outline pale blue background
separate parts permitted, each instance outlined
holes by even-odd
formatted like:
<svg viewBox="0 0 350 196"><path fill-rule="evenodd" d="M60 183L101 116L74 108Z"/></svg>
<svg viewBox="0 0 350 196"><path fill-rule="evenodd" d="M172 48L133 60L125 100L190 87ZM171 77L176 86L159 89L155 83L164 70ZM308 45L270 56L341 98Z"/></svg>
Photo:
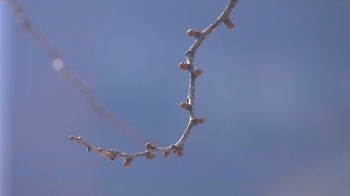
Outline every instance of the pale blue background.
<svg viewBox="0 0 350 196"><path fill-rule="evenodd" d="M13 16L8 12L8 24L11 29L11 73L10 86L11 100L7 102L11 107L10 144L6 150L10 152L8 170L8 195L220 195L336 195L345 196L350 195L349 181L350 147L349 143L350 109L350 2L346 0L322 1L311 0L281 1L252 1L240 0L230 16L236 27L232 32L223 25L205 40L195 57L196 66L205 72L196 82L196 115L207 118L205 124L194 128L186 144L183 158L173 155L166 160L158 153L155 160L136 159L130 168L123 168L121 159L111 162L94 153L87 153L83 146L69 141L68 136L72 134L82 136L93 145L106 149L113 148L126 152L138 152L144 149L143 145L113 129L90 110L84 98L51 67L51 61L35 41L16 24ZM186 99L188 89L188 73L178 70L178 63L185 60L185 53L194 41L185 34L189 28L203 30L221 14L228 1L183 1L108 1L76 0L72 1L18 0L24 11L41 32L61 54L74 73L90 85L97 99L122 121L156 143L170 145L178 140L188 123L188 114L177 105Z"/></svg>

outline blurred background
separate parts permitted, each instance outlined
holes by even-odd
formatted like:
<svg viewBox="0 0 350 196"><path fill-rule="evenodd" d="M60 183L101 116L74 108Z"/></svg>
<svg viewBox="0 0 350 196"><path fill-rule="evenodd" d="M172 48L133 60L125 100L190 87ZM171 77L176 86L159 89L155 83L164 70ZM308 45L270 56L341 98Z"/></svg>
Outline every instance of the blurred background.
<svg viewBox="0 0 350 196"><path fill-rule="evenodd" d="M196 82L196 116L206 118L206 124L194 127L185 145L184 156L180 158L173 154L165 160L160 153L151 161L144 158L135 159L129 168L122 167L123 160L109 161L97 154L86 152L85 147L69 140L69 135L81 136L94 146L131 153L144 151L144 144L114 128L91 110L85 98L54 69L50 58L32 37L26 33L16 21L13 13L5 1L0 1L0 157L0 195L7 195L177 195L245 195L249 196L300 195L350 195L348 183L350 179L350 101L350 2L346 0L322 1L311 0L281 1L250 1L240 0L230 16L235 25L235 30L228 30L223 24L205 40L196 55L195 66L202 69L204 73ZM189 114L179 107L179 103L187 99L189 74L178 69L178 64L185 60L185 53L195 41L185 33L190 28L203 30L221 14L230 1L183 1L103 1L81 0L68 1L16 0L32 22L61 55L74 74L92 89L94 97L121 121L152 142L165 146L176 143L187 126Z"/></svg>

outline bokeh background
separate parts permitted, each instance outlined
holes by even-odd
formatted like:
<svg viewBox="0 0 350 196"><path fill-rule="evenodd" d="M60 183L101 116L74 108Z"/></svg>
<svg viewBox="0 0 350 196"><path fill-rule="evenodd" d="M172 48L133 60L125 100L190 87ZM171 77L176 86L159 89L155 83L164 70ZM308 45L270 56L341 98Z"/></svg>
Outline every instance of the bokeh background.
<svg viewBox="0 0 350 196"><path fill-rule="evenodd" d="M155 160L135 159L130 168L123 168L123 160L109 161L95 153L88 153L83 146L69 140L68 135L82 136L94 146L133 153L145 150L143 144L117 130L93 113L84 97L63 79L61 75L53 69L51 60L38 44L16 23L14 15L4 1L0 2L1 78L1 195L212 195L216 194L225 195L269 196L280 195L350 195L350 132L350 2L346 0L322 1L311 0L281 1L250 1L240 0L230 16L236 27L233 31L221 26L207 38L196 54L195 65L205 72L196 82L196 115L207 119L205 124L194 128L186 143L183 157L179 158L174 154L165 160L159 153ZM17 0L31 21L58 51L75 74L90 86L96 99L120 120L139 133L155 143L167 146L176 142L187 126L189 115L178 106L187 98L189 74L178 69L178 64L185 59L185 53L195 41L185 34L189 28L203 30L219 16L229 1L183 1L105 1L77 0L71 1Z"/></svg>

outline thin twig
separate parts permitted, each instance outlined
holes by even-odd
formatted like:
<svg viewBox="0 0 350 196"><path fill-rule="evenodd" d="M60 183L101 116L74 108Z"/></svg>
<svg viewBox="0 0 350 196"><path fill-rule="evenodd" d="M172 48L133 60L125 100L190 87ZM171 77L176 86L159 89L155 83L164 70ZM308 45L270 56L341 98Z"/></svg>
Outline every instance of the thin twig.
<svg viewBox="0 0 350 196"><path fill-rule="evenodd" d="M222 23L226 20L229 20L229 15L238 1L239 0L232 0L229 4L225 9L218 19L207 28L199 34L199 36L195 42L187 52L186 54L187 60L187 64L191 65L189 70L190 74L190 87L188 97L188 102L191 106L191 110L189 110L190 116L190 121L184 133L180 139L176 144L176 146L183 147L184 143L191 131L193 126L194 121L195 117L194 109L195 95L195 81L196 77L193 73L194 65L194 57L195 53L201 44L205 39L208 36Z"/></svg>
<svg viewBox="0 0 350 196"><path fill-rule="evenodd" d="M195 100L195 82L196 78L202 74L202 70L194 68L194 56L196 51L207 36L209 36L221 23L225 23L225 24L229 29L233 29L233 24L228 17L238 0L232 0L217 20L213 23L206 29L204 31L200 32L190 29L188 32L189 35L198 38L195 42L191 47L186 53L186 57L187 59L186 63L180 63L179 67L183 70L188 70L190 74L189 90L186 102L182 102L180 106L189 112L189 123L183 134L177 143L169 146L170 147L157 147L150 143L145 144L147 151L131 154L125 153L121 153L116 150L112 149L106 152L101 148L97 148L92 146L80 137L70 136L70 140L75 141L82 144L86 146L88 151L93 151L98 153L110 160L114 160L117 158L125 158L124 166L128 167L130 165L134 158L136 158L144 156L148 159L152 159L156 156L154 154L159 152L164 153L163 156L166 157L171 153L177 153L178 156L182 156L183 152L184 144L192 129L195 125L204 123L204 118L195 118L194 106Z"/></svg>
<svg viewBox="0 0 350 196"><path fill-rule="evenodd" d="M196 38L197 38L193 45L191 47L186 53L186 63L180 63L179 67L183 70L188 70L190 74L189 86L189 90L186 102L182 102L180 106L189 112L189 122L183 134L177 143L169 146L170 147L158 147L150 143L145 144L147 151L131 154L118 152L117 150L111 149L109 151L105 151L101 148L94 147L80 137L70 136L70 140L75 141L87 147L87 151L93 151L100 154L104 157L110 160L114 160L117 158L125 158L124 166L129 166L134 158L142 157L144 156L148 159L152 159L155 157L154 153L164 153L163 156L166 157L171 153L177 153L178 156L182 156L183 152L184 144L194 125L205 123L203 118L195 118L194 106L195 100L195 80L202 74L202 70L194 68L194 59L195 53L203 41L208 36L218 27L223 23L230 29L233 29L233 24L228 17L236 4L239 0L232 0L225 9L218 19L202 32L197 31L190 29L187 34ZM19 6L12 0L6 0L11 6L17 17L19 22L26 31L33 36L49 55L53 61L53 66L57 71L61 71L65 79L69 82L85 96L94 112L99 115L114 126L116 128L126 134L142 142L146 141L143 137L125 126L110 113L99 104L93 97L89 88L80 80L71 73L59 54L46 40L30 22L24 14Z"/></svg>
<svg viewBox="0 0 350 196"><path fill-rule="evenodd" d="M15 14L18 22L23 28L26 32L32 36L44 50L49 56L52 60L52 65L55 70L60 72L65 80L72 85L84 96L93 112L112 125L115 130L121 132L126 135L135 140L139 143L143 144L149 140L147 139L139 133L125 125L99 103L94 97L91 92L91 89L81 80L72 73L69 68L64 61L60 54L46 39L40 32L31 22L24 13L19 5L15 1L11 0L4 0L8 3Z"/></svg>

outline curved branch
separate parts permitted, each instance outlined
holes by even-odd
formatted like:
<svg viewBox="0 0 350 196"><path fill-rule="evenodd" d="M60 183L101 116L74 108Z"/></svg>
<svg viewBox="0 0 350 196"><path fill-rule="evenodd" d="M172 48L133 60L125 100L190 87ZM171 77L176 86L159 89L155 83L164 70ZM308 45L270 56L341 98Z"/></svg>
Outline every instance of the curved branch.
<svg viewBox="0 0 350 196"><path fill-rule="evenodd" d="M117 158L124 158L124 166L129 167L134 158L145 157L148 159L155 159L155 153L163 153L163 157L168 157L170 153L177 153L178 156L182 156L185 142L192 129L195 125L204 123L204 118L195 118L194 106L195 100L195 81L202 73L202 69L195 69L194 64L194 57L197 50L205 39L208 36L218 27L223 23L230 29L234 29L234 25L228 17L236 4L239 0L232 0L230 2L218 19L202 32L191 29L188 31L188 35L197 38L193 45L191 47L186 53L186 62L179 63L179 68L182 70L188 70L190 74L189 86L189 90L186 102L179 103L181 107L189 112L189 122L183 134L177 143L169 146L170 147L158 147L150 143L146 143L145 146L147 150L145 151L132 154L119 152L117 150L111 149L109 151L105 151L101 148L97 148L91 145L80 137L70 136L70 140L75 141L87 147L87 151L92 151L100 154L104 157L113 161ZM58 51L53 48L49 43L31 23L21 9L19 5L12 0L6 0L9 4L16 15L19 23L28 34L32 35L39 44L46 52L52 60L55 70L60 71L66 80L70 83L80 92L84 95L93 111L107 121L112 124L114 128L135 139L140 142L144 142L147 140L142 136L124 125L114 116L99 104L97 100L92 96L91 91L85 83L72 74L72 73L66 65Z"/></svg>
<svg viewBox="0 0 350 196"><path fill-rule="evenodd" d="M70 136L70 139L86 146L88 151L93 151L98 153L110 160L114 160L117 158L125 158L124 166L129 167L134 158L143 157L143 156L148 159L152 159L155 157L154 153L163 153L163 157L168 157L170 153L177 153L178 156L182 156L185 142L191 131L194 125L201 124L205 122L204 118L195 118L194 106L195 100L195 81L202 73L202 69L195 69L194 64L194 56L196 51L204 40L208 36L221 24L224 23L229 29L233 29L234 25L228 17L236 4L239 0L232 0L225 9L218 19L202 32L190 29L187 35L197 38L193 45L191 47L186 53L187 61L179 64L179 68L182 70L188 70L190 74L189 86L189 90L186 102L179 103L181 107L189 112L189 123L183 134L177 143L169 146L170 147L157 147L150 143L145 144L147 151L131 154L125 153L121 153L116 150L112 149L107 152L103 151L103 149L94 147L89 144L80 137Z"/></svg>
<svg viewBox="0 0 350 196"><path fill-rule="evenodd" d="M11 0L5 0L9 5L15 14L17 20L24 30L26 32L33 37L49 56L52 61L52 65L55 70L60 72L65 80L69 83L78 91L84 96L93 112L112 125L115 130L121 132L126 135L133 139L142 144L148 141L148 139L139 133L125 125L111 113L106 109L96 100L92 94L91 90L87 84L72 73L72 72L66 64L60 54L46 39L40 32L29 20L20 7L15 1Z"/></svg>

